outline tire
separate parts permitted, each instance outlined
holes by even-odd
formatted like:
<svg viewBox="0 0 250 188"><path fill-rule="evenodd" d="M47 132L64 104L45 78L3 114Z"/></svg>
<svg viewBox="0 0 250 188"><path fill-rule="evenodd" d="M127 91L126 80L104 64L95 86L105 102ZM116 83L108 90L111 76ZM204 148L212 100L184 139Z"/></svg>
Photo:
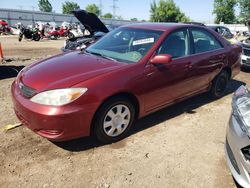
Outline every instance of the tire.
<svg viewBox="0 0 250 188"><path fill-rule="evenodd" d="M223 70L222 70L220 74L216 76L212 82L212 86L210 92L211 96L214 98L221 98L225 93L226 88L229 80L229 75L227 71Z"/></svg>
<svg viewBox="0 0 250 188"><path fill-rule="evenodd" d="M21 42L23 37L23 35L21 34L19 34L18 41Z"/></svg>
<svg viewBox="0 0 250 188"><path fill-rule="evenodd" d="M67 36L69 39L75 38L74 34L70 32L69 32Z"/></svg>
<svg viewBox="0 0 250 188"><path fill-rule="evenodd" d="M54 40L58 40L59 36L60 35L54 35Z"/></svg>
<svg viewBox="0 0 250 188"><path fill-rule="evenodd" d="M35 41L39 41L40 39L41 38L39 34L35 34L33 37L34 42Z"/></svg>
<svg viewBox="0 0 250 188"><path fill-rule="evenodd" d="M115 97L105 102L98 110L95 116L93 123L94 130L94 134L98 140L102 143L106 144L111 143L118 141L122 139L126 136L134 122L135 116L135 109L134 107L129 100L123 97Z"/></svg>

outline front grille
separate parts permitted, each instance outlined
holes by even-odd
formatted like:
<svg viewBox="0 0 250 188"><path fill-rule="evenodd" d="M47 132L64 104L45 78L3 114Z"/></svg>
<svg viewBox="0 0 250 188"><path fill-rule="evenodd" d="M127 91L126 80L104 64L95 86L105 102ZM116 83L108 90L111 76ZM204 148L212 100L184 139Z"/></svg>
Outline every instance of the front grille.
<svg viewBox="0 0 250 188"><path fill-rule="evenodd" d="M226 140L226 149L231 163L238 174L240 174L240 171L234 156L232 151L230 147L227 138Z"/></svg>
<svg viewBox="0 0 250 188"><path fill-rule="evenodd" d="M250 56L250 49L243 48L243 54L247 56Z"/></svg>
<svg viewBox="0 0 250 188"><path fill-rule="evenodd" d="M31 98L36 92L37 91L33 89L27 86L26 86L20 82L19 84L19 88L23 96L28 97L26 98Z"/></svg>

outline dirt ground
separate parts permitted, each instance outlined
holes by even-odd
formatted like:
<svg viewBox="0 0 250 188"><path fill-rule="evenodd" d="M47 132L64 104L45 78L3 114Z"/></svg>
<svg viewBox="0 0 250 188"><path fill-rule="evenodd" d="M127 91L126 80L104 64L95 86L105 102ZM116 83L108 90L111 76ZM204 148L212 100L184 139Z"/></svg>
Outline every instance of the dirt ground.
<svg viewBox="0 0 250 188"><path fill-rule="evenodd" d="M205 93L178 104L162 110L139 120L127 138L117 143L109 145L100 145L92 138L84 138L72 141L60 143L53 143L35 134L24 126L19 127L8 132L0 131L0 187L112 187L193 187L220 187L225 188L236 187L225 161L224 152L225 135L228 121L231 111L231 100L232 92L244 82L250 87L250 73L242 72L229 84L227 96L213 102ZM0 78L0 130L6 125L18 122L13 112L10 91L10 86L16 74L5 68L20 68L40 59L59 52L64 40L35 42L27 41L17 42L17 37L0 36L0 40L4 50L4 55L13 60L0 66L0 72L10 71L9 78Z"/></svg>

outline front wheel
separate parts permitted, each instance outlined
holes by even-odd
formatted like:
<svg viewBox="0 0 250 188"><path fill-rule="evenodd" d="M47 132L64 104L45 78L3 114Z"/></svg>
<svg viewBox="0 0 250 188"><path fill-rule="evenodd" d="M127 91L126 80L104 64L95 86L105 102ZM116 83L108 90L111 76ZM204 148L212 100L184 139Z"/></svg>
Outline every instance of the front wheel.
<svg viewBox="0 0 250 188"><path fill-rule="evenodd" d="M229 79L229 75L227 71L223 70L222 70L220 74L216 76L212 83L212 87L211 88L210 93L213 98L218 98L222 97L225 93L226 89Z"/></svg>
<svg viewBox="0 0 250 188"><path fill-rule="evenodd" d="M116 97L104 103L97 112L95 116L94 123L94 132L97 139L103 143L111 143L120 140L125 137L132 125L134 121L135 117L135 111L134 107L131 103L130 101L125 98L121 97Z"/></svg>
<svg viewBox="0 0 250 188"><path fill-rule="evenodd" d="M34 34L32 39L35 41L39 41L41 38L42 37L38 34Z"/></svg>
<svg viewBox="0 0 250 188"><path fill-rule="evenodd" d="M75 38L74 34L71 32L69 32L67 36L69 39Z"/></svg>

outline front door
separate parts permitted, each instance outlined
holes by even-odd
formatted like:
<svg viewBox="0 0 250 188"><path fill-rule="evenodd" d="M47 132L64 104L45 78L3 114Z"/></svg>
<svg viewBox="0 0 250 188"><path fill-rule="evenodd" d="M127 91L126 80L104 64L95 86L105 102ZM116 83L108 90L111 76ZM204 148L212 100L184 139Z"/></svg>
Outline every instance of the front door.
<svg viewBox="0 0 250 188"><path fill-rule="evenodd" d="M189 82L191 78L192 79L189 75L189 71L191 62L190 53L190 40L189 35L186 29L182 29L180 30L174 31L167 36L156 52L156 54L168 54L172 56L173 60L169 63L161 65L157 65L147 64L145 68L144 75L145 83L148 83L143 86L144 92L145 107L145 111L148 112L152 111L174 101L176 99L180 98L184 96L190 92L190 86L185 83Z"/></svg>

